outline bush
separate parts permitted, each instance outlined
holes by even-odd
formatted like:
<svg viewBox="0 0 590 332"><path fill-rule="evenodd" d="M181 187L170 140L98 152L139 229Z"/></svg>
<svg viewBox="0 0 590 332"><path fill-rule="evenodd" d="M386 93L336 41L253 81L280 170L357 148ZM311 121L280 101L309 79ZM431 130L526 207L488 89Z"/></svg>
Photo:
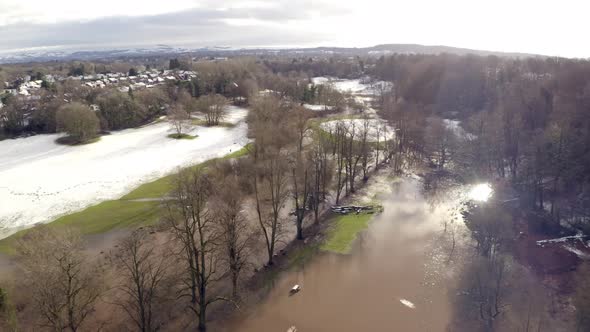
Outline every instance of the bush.
<svg viewBox="0 0 590 332"><path fill-rule="evenodd" d="M99 130L99 120L95 113L87 106L80 103L71 103L60 107L56 114L56 124L59 131L66 132L69 136L69 142L72 144L76 144L85 143L97 137Z"/></svg>

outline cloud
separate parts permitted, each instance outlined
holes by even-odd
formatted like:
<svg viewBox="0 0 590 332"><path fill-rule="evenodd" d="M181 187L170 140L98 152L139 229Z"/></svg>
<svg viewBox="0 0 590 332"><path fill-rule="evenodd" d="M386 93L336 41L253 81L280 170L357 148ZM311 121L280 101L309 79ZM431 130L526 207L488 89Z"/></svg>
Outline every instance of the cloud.
<svg viewBox="0 0 590 332"><path fill-rule="evenodd" d="M120 16L103 17L90 20L66 20L55 23L34 23L20 22L0 27L0 50L47 47L97 47L166 44L181 44L195 46L227 45L244 47L253 46L287 45L294 43L319 41L324 34L303 29L298 23L305 22L317 15L318 11L325 12L327 18L347 13L324 2L313 3L308 0L294 0L292 1L277 1L265 6L254 7L254 3L225 7L195 8L169 13L139 16Z"/></svg>
<svg viewBox="0 0 590 332"><path fill-rule="evenodd" d="M585 17L590 5L577 0L563 0L558 6L551 0L498 0L492 4L468 0L274 0L78 0L0 0L0 51L37 47L101 48L166 44L177 46L210 46L214 45L239 47L256 46L367 46L384 43L414 43L430 45L442 45L502 51L568 56L590 56L590 46L583 42L588 23Z"/></svg>

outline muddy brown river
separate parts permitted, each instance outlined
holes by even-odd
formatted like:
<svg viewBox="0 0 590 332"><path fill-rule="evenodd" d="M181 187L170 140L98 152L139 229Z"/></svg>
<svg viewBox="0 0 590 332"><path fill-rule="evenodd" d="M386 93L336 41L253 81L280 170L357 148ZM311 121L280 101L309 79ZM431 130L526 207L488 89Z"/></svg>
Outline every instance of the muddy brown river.
<svg viewBox="0 0 590 332"><path fill-rule="evenodd" d="M353 251L348 255L325 253L316 256L303 268L283 274L278 278L265 301L243 316L233 319L223 331L286 331L294 325L298 332L316 331L444 331L451 318L452 312L448 289L452 286L455 261L457 257L449 256L451 251L447 242L449 230L459 224L455 222L453 227L449 222L458 219L458 200L452 195L443 195L434 201L423 196L420 182L409 177L392 185L390 192L380 194L384 207L384 212L374 218L367 231L357 238ZM301 291L289 297L289 289L296 284L301 285Z"/></svg>

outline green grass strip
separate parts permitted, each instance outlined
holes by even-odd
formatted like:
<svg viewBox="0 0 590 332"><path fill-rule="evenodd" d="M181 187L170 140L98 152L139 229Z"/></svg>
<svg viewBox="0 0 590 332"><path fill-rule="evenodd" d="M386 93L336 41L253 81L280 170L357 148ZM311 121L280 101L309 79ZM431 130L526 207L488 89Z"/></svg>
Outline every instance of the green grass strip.
<svg viewBox="0 0 590 332"><path fill-rule="evenodd" d="M329 232L326 240L321 247L322 250L342 254L348 254L352 248L352 243L356 238L358 233L364 230L368 227L369 223L373 216L373 214L363 213L360 214L350 213L351 214L335 216L331 221L333 225Z"/></svg>

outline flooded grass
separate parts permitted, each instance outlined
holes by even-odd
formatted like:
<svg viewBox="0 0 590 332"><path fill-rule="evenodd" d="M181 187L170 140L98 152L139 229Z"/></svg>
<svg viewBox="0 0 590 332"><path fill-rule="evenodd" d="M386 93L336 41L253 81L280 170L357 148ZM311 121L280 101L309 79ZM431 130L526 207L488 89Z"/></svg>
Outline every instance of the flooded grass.
<svg viewBox="0 0 590 332"><path fill-rule="evenodd" d="M358 233L366 229L374 214L363 213L358 214L352 214L337 216L331 221L333 224L332 228L329 232L327 239L321 247L322 250L342 254L348 254L352 248L352 243L355 239Z"/></svg>
<svg viewBox="0 0 590 332"><path fill-rule="evenodd" d="M51 223L51 227L70 227L77 230L83 235L90 235L104 233L116 229L121 228L141 226L154 224L159 220L161 213L161 207L159 202L130 202L118 200L106 201L90 207L82 211L62 216ZM18 240L28 233L28 229L18 232L7 238L0 241L0 253L13 254L15 245Z"/></svg>
<svg viewBox="0 0 590 332"><path fill-rule="evenodd" d="M320 249L320 245L316 243L301 247L291 254L291 256L289 259L289 267L300 267L311 260L311 259Z"/></svg>

